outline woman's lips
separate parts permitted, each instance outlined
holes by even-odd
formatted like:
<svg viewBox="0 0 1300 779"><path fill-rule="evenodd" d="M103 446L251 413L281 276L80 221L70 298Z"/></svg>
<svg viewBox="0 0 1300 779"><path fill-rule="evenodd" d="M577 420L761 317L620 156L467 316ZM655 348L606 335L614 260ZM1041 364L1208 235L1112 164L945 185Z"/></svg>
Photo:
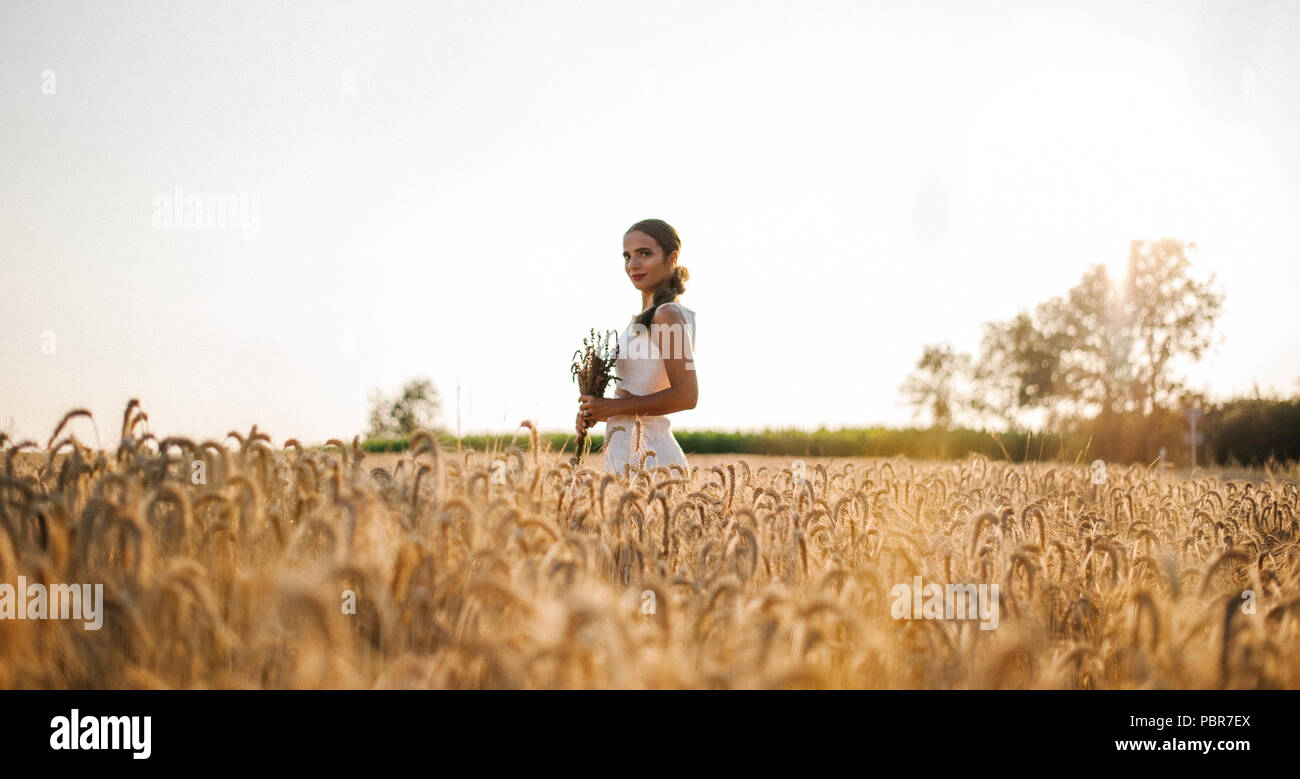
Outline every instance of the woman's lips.
<svg viewBox="0 0 1300 779"><path fill-rule="evenodd" d="M634 281L639 281L647 275L643 273L641 274L632 274L631 277Z"/></svg>

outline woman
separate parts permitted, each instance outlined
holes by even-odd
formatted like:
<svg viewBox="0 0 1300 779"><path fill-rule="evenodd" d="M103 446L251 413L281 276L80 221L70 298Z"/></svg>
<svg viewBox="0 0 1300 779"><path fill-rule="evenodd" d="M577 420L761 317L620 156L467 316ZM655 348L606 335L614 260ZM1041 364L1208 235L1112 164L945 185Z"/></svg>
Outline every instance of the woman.
<svg viewBox="0 0 1300 779"><path fill-rule="evenodd" d="M690 275L678 262L681 241L675 229L662 220L650 219L636 223L623 236L625 272L641 295L642 312L633 317L622 337L614 374L618 377L616 398L581 395L576 427L579 431L606 420L604 451L606 470L622 477L626 463L639 468L643 454L651 450L654 454L646 458L645 468L677 464L690 471L684 454L671 432L667 414L696 407L698 388L693 356L695 313L676 301ZM641 447L637 448L635 421L641 421Z"/></svg>

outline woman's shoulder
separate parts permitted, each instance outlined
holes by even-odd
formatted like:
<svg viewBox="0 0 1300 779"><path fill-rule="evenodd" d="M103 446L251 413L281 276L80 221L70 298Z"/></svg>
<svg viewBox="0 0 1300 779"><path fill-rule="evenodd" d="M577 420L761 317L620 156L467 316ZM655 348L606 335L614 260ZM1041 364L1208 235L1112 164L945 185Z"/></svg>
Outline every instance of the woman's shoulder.
<svg viewBox="0 0 1300 779"><path fill-rule="evenodd" d="M652 320L652 325L671 328L684 328L685 332L690 339L695 339L696 324L695 311L675 301L671 301L661 305L655 313Z"/></svg>
<svg viewBox="0 0 1300 779"><path fill-rule="evenodd" d="M667 318L675 318L672 312L679 311L681 315L689 319L694 319L695 311L689 308L677 301L669 301L660 305L654 317L657 320L660 316L660 312L667 312Z"/></svg>

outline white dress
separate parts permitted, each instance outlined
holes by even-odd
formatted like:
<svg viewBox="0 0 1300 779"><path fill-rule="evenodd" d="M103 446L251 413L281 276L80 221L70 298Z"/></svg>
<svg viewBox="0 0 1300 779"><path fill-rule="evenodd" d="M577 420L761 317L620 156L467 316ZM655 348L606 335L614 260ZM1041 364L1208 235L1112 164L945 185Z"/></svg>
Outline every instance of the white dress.
<svg viewBox="0 0 1300 779"><path fill-rule="evenodd" d="M614 386L635 395L646 395L671 387L659 348L661 343L669 352L668 357L675 357L679 349L688 369L694 370L695 312L677 302L669 302L661 305L678 307L686 321L686 326L672 325L657 338L653 338L650 329L637 325L634 316L622 335L614 373L621 379ZM689 472L689 467L683 451L671 432L668 417L663 415L615 415L606 419L604 457L606 471L624 476L624 465L639 467L643 453L651 451L655 454L646 457L645 467L680 465ZM636 447L636 422L641 421L641 447Z"/></svg>

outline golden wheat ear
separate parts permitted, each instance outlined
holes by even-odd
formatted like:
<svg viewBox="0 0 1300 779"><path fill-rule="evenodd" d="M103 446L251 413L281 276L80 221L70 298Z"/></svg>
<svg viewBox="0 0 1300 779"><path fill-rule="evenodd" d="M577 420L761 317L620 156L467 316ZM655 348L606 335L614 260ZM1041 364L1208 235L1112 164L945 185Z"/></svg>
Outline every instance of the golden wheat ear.
<svg viewBox="0 0 1300 779"><path fill-rule="evenodd" d="M93 422L93 414L88 410L83 408L79 408L67 412L56 426L47 443L47 450L53 445L59 434L71 419L81 416L88 418Z"/></svg>

